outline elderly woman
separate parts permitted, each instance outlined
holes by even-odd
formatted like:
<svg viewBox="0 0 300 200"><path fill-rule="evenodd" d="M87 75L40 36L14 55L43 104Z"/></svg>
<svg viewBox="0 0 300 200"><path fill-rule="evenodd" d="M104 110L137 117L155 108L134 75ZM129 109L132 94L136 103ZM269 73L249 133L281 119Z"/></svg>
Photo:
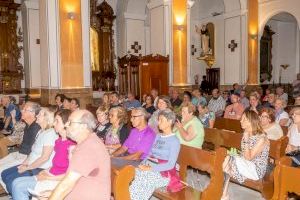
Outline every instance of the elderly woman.
<svg viewBox="0 0 300 200"><path fill-rule="evenodd" d="M210 112L207 106L208 105L205 105L199 104L198 107L199 116L198 117L199 119L202 123L205 129L206 128L212 128L214 127L215 119L215 113L211 111Z"/></svg>
<svg viewBox="0 0 300 200"><path fill-rule="evenodd" d="M53 190L59 182L64 176L69 165L69 152L72 146L73 148L76 143L67 138L66 134L65 125L67 123L69 115L71 114L71 110L64 109L55 113L54 130L59 134L59 138L55 142L54 150L55 154L52 160L52 164L51 168L41 171L37 176L33 176L21 177L14 180L12 184L12 196L14 200L25 200L29 199L30 194L28 193L28 189L35 190L37 194L43 191Z"/></svg>
<svg viewBox="0 0 300 200"><path fill-rule="evenodd" d="M110 128L107 131L107 133L105 139L105 144L108 149L110 153L112 153L117 149L122 146L125 141L128 137L129 133L129 131L126 125L127 121L127 112L124 107L117 106L116 107L112 107L109 112L109 120L111 124Z"/></svg>
<svg viewBox="0 0 300 200"><path fill-rule="evenodd" d="M274 104L275 110L275 122L279 124L281 126L289 126L290 122L289 116L287 112L284 111L284 109L286 106L286 101L282 99L279 99L279 98L275 100L275 106Z"/></svg>
<svg viewBox="0 0 300 200"><path fill-rule="evenodd" d="M260 123L264 131L267 135L268 139L275 140L280 139L283 135L283 131L281 127L278 123L275 123L275 113L273 109L269 108L264 108L260 110L259 115L260 119Z"/></svg>
<svg viewBox="0 0 300 200"><path fill-rule="evenodd" d="M111 125L108 118L108 112L109 114L108 108L103 105L99 107L96 112L97 118L98 123L96 127L95 132L100 139L105 142L106 135Z"/></svg>
<svg viewBox="0 0 300 200"><path fill-rule="evenodd" d="M34 143L32 147L31 152L24 162L20 165L9 168L3 171L1 175L2 179L6 186L8 193L12 194L12 183L16 178L20 177L36 175L37 174L44 169L48 169L52 164L51 162L54 155L53 146L54 148L55 141L58 137L54 129L52 128L54 120L54 113L47 108L42 108L37 117L37 123L40 125L41 129L37 135Z"/></svg>
<svg viewBox="0 0 300 200"><path fill-rule="evenodd" d="M153 113L148 122L148 125L152 128L155 133L159 133L158 124L158 115L160 111L167 109L167 108L172 109L171 103L169 99L169 97L165 96L160 96L158 97L157 106L157 110Z"/></svg>
<svg viewBox="0 0 300 200"><path fill-rule="evenodd" d="M173 125L175 124L176 116L174 112L169 109L164 110L159 112L158 116L159 120L158 125L162 132L161 134L157 134L151 150L148 157L146 158L138 168L136 168L135 178L132 183L129 189L131 198L133 200L148 200L156 189L161 187L168 186L170 180L170 176L165 176L165 174L176 174L175 166L179 154L180 148L180 143L177 137L172 131Z"/></svg>
<svg viewBox="0 0 300 200"><path fill-rule="evenodd" d="M229 199L228 191L229 179L228 175L236 180L240 183L242 183L247 179L254 180L258 180L264 177L266 170L268 162L269 151L270 145L269 141L260 124L259 117L255 111L249 110L245 111L241 119L241 126L244 130L243 137L241 143L241 151L240 155L231 155L226 157L223 165L223 169L227 176L225 180L225 184L223 192L222 200Z"/></svg>
<svg viewBox="0 0 300 200"><path fill-rule="evenodd" d="M187 104L188 105L183 106L181 112L182 118L181 123L178 119L174 131L176 135L179 139L181 144L197 148L202 148L202 146L204 138L204 131L203 126L199 119L194 115L195 110L195 106L191 103Z"/></svg>

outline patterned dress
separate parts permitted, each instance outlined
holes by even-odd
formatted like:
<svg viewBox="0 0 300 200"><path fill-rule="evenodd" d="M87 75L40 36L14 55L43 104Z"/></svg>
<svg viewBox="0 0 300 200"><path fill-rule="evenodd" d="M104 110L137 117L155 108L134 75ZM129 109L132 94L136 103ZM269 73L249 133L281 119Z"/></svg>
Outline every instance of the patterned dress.
<svg viewBox="0 0 300 200"><path fill-rule="evenodd" d="M257 174L260 179L264 177L268 163L269 152L270 144L268 143L258 155L250 161L256 166L256 170ZM235 159L233 159L231 165L231 171L232 177L240 183L243 183L247 178L242 175L238 170ZM265 133L261 135L257 134L258 135L253 135L249 137L249 148L252 149L262 137L266 137ZM245 148L246 144L244 137L243 136L241 143L242 152L245 152Z"/></svg>

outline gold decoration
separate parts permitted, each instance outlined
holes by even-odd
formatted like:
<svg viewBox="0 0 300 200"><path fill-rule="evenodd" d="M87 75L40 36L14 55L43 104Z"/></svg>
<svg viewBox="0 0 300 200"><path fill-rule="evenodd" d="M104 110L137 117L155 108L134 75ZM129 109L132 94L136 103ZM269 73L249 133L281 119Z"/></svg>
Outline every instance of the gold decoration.
<svg viewBox="0 0 300 200"><path fill-rule="evenodd" d="M196 59L205 61L206 65L207 63L208 68L211 68L215 62L215 59L213 55L207 55L203 57L199 57Z"/></svg>

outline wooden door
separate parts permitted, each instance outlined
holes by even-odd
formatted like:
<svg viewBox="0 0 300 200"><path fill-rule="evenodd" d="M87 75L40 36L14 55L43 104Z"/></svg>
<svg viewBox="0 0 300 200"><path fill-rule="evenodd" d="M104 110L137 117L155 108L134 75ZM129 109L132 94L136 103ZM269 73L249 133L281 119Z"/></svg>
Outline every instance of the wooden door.
<svg viewBox="0 0 300 200"><path fill-rule="evenodd" d="M220 68L211 68L206 70L207 75L207 79L209 83L210 87L210 91L211 90L215 88L219 88L220 84Z"/></svg>

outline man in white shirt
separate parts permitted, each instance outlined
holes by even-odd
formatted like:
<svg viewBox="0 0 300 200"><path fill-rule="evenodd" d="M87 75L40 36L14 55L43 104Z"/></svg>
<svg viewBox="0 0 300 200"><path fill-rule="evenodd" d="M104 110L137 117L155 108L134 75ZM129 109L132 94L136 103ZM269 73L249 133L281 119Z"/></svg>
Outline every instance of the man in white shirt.
<svg viewBox="0 0 300 200"><path fill-rule="evenodd" d="M288 97L287 93L284 93L284 89L280 86L276 88L276 92L277 98L279 98L283 100L285 100L285 102L288 102Z"/></svg>

